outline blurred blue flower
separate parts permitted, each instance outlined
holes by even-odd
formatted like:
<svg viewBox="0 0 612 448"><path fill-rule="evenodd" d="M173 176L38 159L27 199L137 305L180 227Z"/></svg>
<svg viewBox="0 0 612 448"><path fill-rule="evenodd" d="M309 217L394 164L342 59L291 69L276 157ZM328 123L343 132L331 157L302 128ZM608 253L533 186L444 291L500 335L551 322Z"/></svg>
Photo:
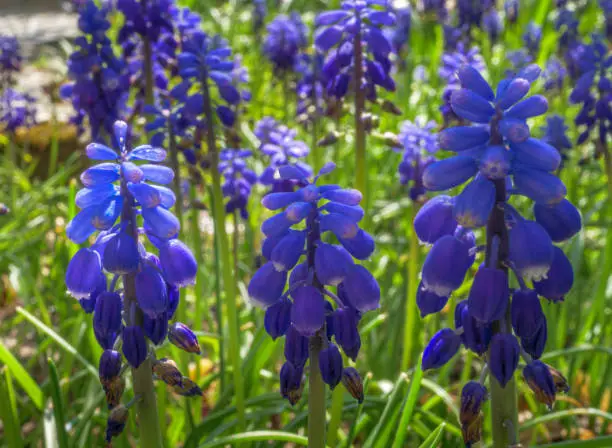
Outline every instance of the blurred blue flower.
<svg viewBox="0 0 612 448"><path fill-rule="evenodd" d="M359 222L363 217L363 209L359 206L362 196L357 190L343 189L335 185L316 185L317 180L334 169L335 164L326 164L311 183L301 169L291 166L284 166L279 169L281 179L299 182L306 186L296 191L272 193L263 198L262 203L267 209L280 212L262 223L262 231L267 237L263 251L269 261L258 270L250 281L248 292L253 303L266 309L266 328L274 338L285 335L285 355L287 362L281 372L281 393L293 403L300 397L292 393L300 389L302 370L309 356L308 350L309 338L333 338L349 357L356 359L361 343L357 327L362 313L379 308L380 289L372 274L364 267L354 263L353 259L364 260L370 257L374 249L374 239L359 227ZM334 344L327 350L322 350L320 357L320 367L323 380L333 388L342 380L342 358ZM323 235L329 232L337 238L339 245L323 243ZM325 299L332 298L332 304Z"/></svg>
<svg viewBox="0 0 612 448"><path fill-rule="evenodd" d="M564 159L568 157L568 150L572 148L573 145L567 135L568 126L565 123L564 118L559 115L554 114L547 117L547 125L541 129L545 132L542 139L545 142L556 148Z"/></svg>
<svg viewBox="0 0 612 448"><path fill-rule="evenodd" d="M260 141L260 145L259 150L269 158L269 164L262 173L259 180L263 185L270 186L272 192L289 191L293 191L295 186L302 185L301 180L289 179L282 179L277 176L279 168L290 165L303 172L305 178L312 176L312 168L300 159L304 159L309 154L310 150L306 143L296 139L297 131L291 129L277 122L272 117L265 117L256 124L254 132L256 136Z"/></svg>
<svg viewBox="0 0 612 448"><path fill-rule="evenodd" d="M376 100L376 85L390 91L395 91L395 83L390 75L391 63L389 57L393 50L392 44L382 30L384 26L393 26L396 22L394 14L386 2L382 3L376 0L347 0L342 3L342 10L329 11L319 14L314 22L316 26L315 45L318 50L327 54L323 70L327 81L326 89L329 95L338 98L343 98L348 92L351 86L365 92L366 98L372 101ZM357 72L355 66L357 59L362 64L358 71L363 79L357 80L353 79Z"/></svg>
<svg viewBox="0 0 612 448"><path fill-rule="evenodd" d="M296 113L298 122L302 124L309 124L326 113L326 109L327 101L325 89L325 83L322 72L323 58L321 54L317 53L313 55L305 54L301 54L297 62L296 72L300 75L296 85L297 101Z"/></svg>
<svg viewBox="0 0 612 448"><path fill-rule="evenodd" d="M500 36L503 30L504 26L502 19L498 11L495 7L491 7L483 13L482 17L482 21L481 25L483 30L488 34L491 43L496 43Z"/></svg>
<svg viewBox="0 0 612 448"><path fill-rule="evenodd" d="M5 87L9 85L12 80L13 74L21 70L22 58L20 44L16 37L7 35L0 34L0 86Z"/></svg>
<svg viewBox="0 0 612 448"><path fill-rule="evenodd" d="M303 23L299 14L295 13L290 16L280 15L267 25L267 34L264 41L263 48L264 53L273 64L275 73L279 75L289 71L293 71L299 54L307 46L307 29Z"/></svg>
<svg viewBox="0 0 612 448"><path fill-rule="evenodd" d="M19 128L24 127L32 127L36 122L36 102L34 98L27 94L21 93L9 87L4 90L0 96L0 130L6 130L13 133Z"/></svg>
<svg viewBox="0 0 612 448"><path fill-rule="evenodd" d="M384 30L385 34L391 43L396 54L401 55L404 50L409 46L412 20L412 9L408 3L405 7L394 10L396 17L396 24L392 27Z"/></svg>
<svg viewBox="0 0 612 448"><path fill-rule="evenodd" d="M248 219L249 214L247 207L249 198L252 188L257 182L257 176L255 172L247 167L246 160L252 156L251 150L231 149L225 149L220 152L220 159L219 170L224 177L225 181L222 187L223 196L229 199L226 205L226 213L231 214L238 210L243 219Z"/></svg>
<svg viewBox="0 0 612 448"><path fill-rule="evenodd" d="M418 200L426 191L423 185L422 174L426 167L437 159L434 156L438 149L438 145L437 136L435 132L437 125L434 121L426 122L422 117L417 117L414 123L407 120L401 124L400 131L398 135L398 141L402 144L402 148L393 148L399 152L403 152L402 160L398 167L398 171L400 176L400 184L409 186L410 196L413 201Z"/></svg>
<svg viewBox="0 0 612 448"><path fill-rule="evenodd" d="M563 62L559 59L555 57L551 57L548 61L542 76L544 80L544 88L547 90L556 90L560 91L563 87L566 78L568 74L567 70Z"/></svg>
<svg viewBox="0 0 612 448"><path fill-rule="evenodd" d="M531 20L527 26L525 31L523 35L523 40L526 47L529 53L532 57L536 57L539 51L542 35L542 28Z"/></svg>
<svg viewBox="0 0 612 448"><path fill-rule="evenodd" d="M253 30L255 34L259 34L264 25L267 12L266 0L253 0L253 10L252 14L253 18Z"/></svg>

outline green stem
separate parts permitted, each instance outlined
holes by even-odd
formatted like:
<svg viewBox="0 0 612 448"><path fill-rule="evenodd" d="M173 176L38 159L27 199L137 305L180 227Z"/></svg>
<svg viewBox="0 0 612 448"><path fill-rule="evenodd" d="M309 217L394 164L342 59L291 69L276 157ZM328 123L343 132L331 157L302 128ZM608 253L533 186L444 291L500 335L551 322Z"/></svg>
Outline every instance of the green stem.
<svg viewBox="0 0 612 448"><path fill-rule="evenodd" d="M362 193L364 197L363 201L364 209L368 209L367 180L366 143L366 135L363 120L363 116L365 109L365 93L361 85L363 74L363 47L360 35L361 34L357 33L354 45L354 56L355 60L354 67L354 78L353 80L355 92L354 102L355 124L355 146L356 168L356 183L355 187Z"/></svg>
<svg viewBox="0 0 612 448"><path fill-rule="evenodd" d="M138 417L140 433L140 446L144 448L163 448L154 384L152 377L152 359L148 357L138 368L132 369L132 374L134 394L141 397L136 406ZM143 314L137 304L135 289L135 273L123 275L124 299L124 309L129 310L126 314L126 321L128 325L135 325L142 326ZM127 223L127 231L138 241L138 232L136 222L136 216L134 212L134 200L127 189L127 185L124 181L121 188L124 199L124 203L121 216L122 223Z"/></svg>
<svg viewBox="0 0 612 448"><path fill-rule="evenodd" d="M204 100L204 112L208 126L206 134L208 150L210 155L212 180L212 193L214 205L214 229L220 251L223 279L223 283L228 316L229 342L229 351L233 375L236 405L240 427L245 428L245 414L244 391L240 354L240 338L238 322L238 313L236 301L236 285L232 266L230 250L225 224L225 212L221 184L221 176L218 168L219 162L219 154L216 147L215 128L213 124L213 115L207 74L202 78L202 88Z"/></svg>
<svg viewBox="0 0 612 448"><path fill-rule="evenodd" d="M327 445L331 447L337 446L338 429L342 421L342 416L344 401L344 391L343 387L339 386L334 389L332 394L331 415L328 428L327 441ZM344 365L347 365L346 356L343 356Z"/></svg>
<svg viewBox="0 0 612 448"><path fill-rule="evenodd" d="M409 257L407 263L407 288L406 292L404 330L403 348L401 362L401 371L407 371L410 363L412 354L416 346L413 336L419 333L416 331L418 310L416 299L418 283L419 249L419 243L418 238L412 224L417 212L417 204L413 202L410 211Z"/></svg>
<svg viewBox="0 0 612 448"><path fill-rule="evenodd" d="M494 376L490 375L489 385L491 396L491 423L494 448L505 448L515 443L518 432L518 398L516 384L513 378L503 388ZM496 194L496 204L490 216L487 226L487 243L485 261L486 267L495 262L495 267L503 270L507 273L507 269L503 263L507 259L509 242L505 219L505 212L504 207L506 199L505 179L495 180ZM494 333L506 332L509 327L510 309L508 306L504 320L494 323ZM494 237L499 239L498 253L495 253Z"/></svg>
<svg viewBox="0 0 612 448"><path fill-rule="evenodd" d="M311 337L309 343L309 358L310 362L309 377L308 416L308 448L325 448L326 412L326 408L325 385L322 378L319 365L319 354L323 346L322 330L319 330L315 336Z"/></svg>

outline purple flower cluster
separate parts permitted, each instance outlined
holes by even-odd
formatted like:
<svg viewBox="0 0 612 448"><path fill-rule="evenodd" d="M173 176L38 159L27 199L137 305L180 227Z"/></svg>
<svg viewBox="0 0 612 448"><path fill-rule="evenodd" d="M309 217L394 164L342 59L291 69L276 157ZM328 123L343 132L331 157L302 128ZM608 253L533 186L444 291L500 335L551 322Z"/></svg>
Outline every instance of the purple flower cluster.
<svg viewBox="0 0 612 448"><path fill-rule="evenodd" d="M245 159L250 158L252 154L251 150L231 149L226 149L220 152L220 158L221 162L218 168L224 177L225 181L222 187L223 196L229 199L225 208L227 214L231 214L235 211L239 211L242 219L248 219L248 213L247 206L249 197L253 186L257 183L258 179L256 173L252 170L248 168Z"/></svg>
<svg viewBox="0 0 612 448"><path fill-rule="evenodd" d="M304 186L300 180L279 178L277 175L280 168L286 166L292 166L301 171L306 179L312 175L312 168L300 159L304 159L309 154L310 150L306 143L296 139L297 131L279 123L273 117L265 117L256 124L254 132L260 143L260 151L269 158L269 163L261 175L259 180L262 185L271 187L271 192L289 192L294 190L296 186Z"/></svg>
<svg viewBox="0 0 612 448"><path fill-rule="evenodd" d="M0 87L5 87L11 84L13 75L21 70L22 58L19 42L15 36L0 35Z"/></svg>
<svg viewBox="0 0 612 448"><path fill-rule="evenodd" d="M4 90L0 96L0 131L4 130L13 133L20 127L30 127L36 123L36 114L35 99L29 95L21 93L9 87Z"/></svg>
<svg viewBox="0 0 612 448"><path fill-rule="evenodd" d="M322 75L323 56L318 53L311 55L304 53L299 57L296 67L296 72L300 75L296 85L297 101L297 108L296 113L298 122L302 124L308 124L312 122L325 114L327 101L325 89L325 81Z"/></svg>
<svg viewBox="0 0 612 448"><path fill-rule="evenodd" d="M424 370L440 367L453 357L462 345L479 355L487 354L487 369L503 388L512 379L521 355L528 362L522 374L535 396L551 406L557 393L566 387L551 387L556 371L537 360L542 356L547 336L547 325L539 296L554 302L561 301L571 288L573 281L572 266L562 250L552 244L570 239L581 229L581 216L577 209L564 198L567 189L553 173L560 166L561 158L555 147L530 136L528 119L545 113L548 106L544 96L525 97L540 71L537 66L528 66L514 78L502 80L495 93L477 70L467 65L460 68L457 75L462 86L451 95L451 106L456 114L474 125L449 128L439 133L440 148L456 152L456 156L430 164L423 174L423 184L428 190L443 191L470 181L457 196L438 196L427 203L415 217L414 228L420 240L433 245L422 268L422 280L416 299L423 315L438 312L443 308L452 292L461 286L479 251L472 230L487 226L487 241L484 262L477 268L467 300L460 302L455 309L455 330L445 328L434 336L424 351L422 365ZM484 386L467 383L462 396L461 419L466 444L474 443L480 439L481 423L480 408L486 396ZM508 202L514 195L526 196L534 201L533 220L522 217ZM514 290L509 287L508 268L516 277L520 288Z"/></svg>
<svg viewBox="0 0 612 448"><path fill-rule="evenodd" d="M439 69L438 74L442 80L447 84L443 92L442 103L440 110L442 114L445 126L447 126L454 121L460 121L461 118L455 114L451 106L450 101L452 93L460 87L459 81L456 74L460 67L466 65L470 65L480 72L484 72L486 69L485 63L478 47L469 48L460 41L453 50L444 53L442 57L442 64Z"/></svg>
<svg viewBox="0 0 612 448"><path fill-rule="evenodd" d="M318 178L334 170L335 165L331 163L324 166L312 184L301 170L291 166L280 167L281 179L297 181L307 186L293 192L273 193L263 197L262 204L269 210L283 210L262 224L262 232L267 236L263 246L263 254L268 261L255 273L248 287L249 295L253 303L266 309L265 329L275 339L285 335L285 363L280 373L281 394L293 404L300 400L303 371L309 356L309 345L319 348L318 363L323 380L332 388L341 382L352 385L360 382L354 369L344 368L339 346L353 361L357 358L361 344L358 327L362 313L379 308L380 289L372 274L363 266L355 263L352 259L367 260L374 250L374 239L358 226L364 215L363 209L359 206L362 196L358 190L343 189L335 185L317 185ZM323 235L329 232L339 240L339 245L323 242ZM364 399L358 387L347 387L360 400Z"/></svg>
<svg viewBox="0 0 612 448"><path fill-rule="evenodd" d="M392 64L389 57L393 50L392 44L381 28L385 26L394 26L396 17L387 3L374 0L343 0L341 10L323 12L317 16L315 23L317 27L315 45L318 50L327 55L323 69L327 83L326 88L329 95L338 98L343 98L348 92L350 87L365 92L366 98L372 101L376 100L376 85L390 91L395 91L395 84L390 73Z"/></svg>
<svg viewBox="0 0 612 448"><path fill-rule="evenodd" d="M176 238L179 228L179 222L169 209L175 204L175 194L165 186L173 181L174 172L161 164L167 156L165 150L145 144L130 150L127 124L118 120L114 126L114 140L118 152L100 143L92 143L87 146L86 153L89 159L103 162L84 170L80 178L84 186L76 195L76 204L81 210L68 225L66 232L69 238L77 244L85 243L96 230L100 232L92 246L80 249L69 262L65 279L68 292L79 301L86 312L92 313L95 337L104 350L100 363L100 379L106 393L109 407L118 407L125 383L121 375L122 356L117 350L121 345L123 356L134 369L138 368L150 357L150 344L159 345L167 338L169 342L190 353L200 353L196 335L182 323L170 324L178 305L180 288L194 283L197 269L195 258L186 245ZM180 391L197 395L199 390L189 379L182 376L174 365L174 375L178 380L168 383ZM140 239L142 235L147 235L148 239L158 251L158 255L146 251ZM109 420L108 438L116 434ZM143 228L137 226L138 216L142 216ZM159 378L166 382L167 376L160 374ZM107 274L113 277L109 285ZM116 288L120 280L123 288Z"/></svg>
<svg viewBox="0 0 612 448"><path fill-rule="evenodd" d="M264 41L263 48L264 53L273 64L275 74L280 76L286 73L294 70L300 53L307 45L308 41L308 31L301 18L298 13L294 13L289 16L280 15L267 25L267 34Z"/></svg>
<svg viewBox="0 0 612 448"><path fill-rule="evenodd" d="M424 195L426 191L423 182L422 176L425 168L436 160L434 155L438 150L438 146L437 135L434 133L437 126L434 121L426 122L420 117L413 123L407 120L401 124L400 132L398 135L398 140L402 146L394 149L403 153L402 160L398 167L401 185L409 185L410 189L410 196L413 201L416 201Z"/></svg>
<svg viewBox="0 0 612 448"><path fill-rule="evenodd" d="M71 55L68 62L68 73L73 82L62 86L60 93L62 97L71 101L77 115L72 120L78 127L80 132L84 132L84 121L87 117L93 140L101 140L112 135L115 121L126 115L126 104L129 94L129 77L125 62L115 55L110 39L106 36L110 23L107 17L109 10L105 8L98 8L93 1L89 0L79 11L78 25L82 35L75 40L76 49Z"/></svg>
<svg viewBox="0 0 612 448"><path fill-rule="evenodd" d="M570 96L570 102L579 103L583 106L574 121L577 125L585 128L578 138L578 144L584 143L589 137L594 129L598 132L595 140L598 150L609 150L610 142L607 140L612 139L612 56L606 43L601 36L593 35L590 45L583 45L583 50L578 61L580 75Z"/></svg>

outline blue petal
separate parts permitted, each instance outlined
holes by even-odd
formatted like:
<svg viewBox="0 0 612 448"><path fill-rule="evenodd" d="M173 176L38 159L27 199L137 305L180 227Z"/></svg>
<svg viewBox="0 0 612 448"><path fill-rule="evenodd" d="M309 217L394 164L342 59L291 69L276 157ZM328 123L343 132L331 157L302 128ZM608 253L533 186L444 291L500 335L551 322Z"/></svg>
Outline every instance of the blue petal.
<svg viewBox="0 0 612 448"><path fill-rule="evenodd" d="M93 160L117 160L118 156L116 152L110 148L102 144L98 143L89 143L86 148L86 153L87 157Z"/></svg>
<svg viewBox="0 0 612 448"><path fill-rule="evenodd" d="M159 165L149 164L144 164L139 167L142 171L146 180L162 184L167 184L171 183L174 178L174 174L173 170L167 167Z"/></svg>
<svg viewBox="0 0 612 448"><path fill-rule="evenodd" d="M154 162L161 162L165 160L166 156L166 151L161 148L156 148L150 145L142 145L136 148L135 148L129 153L128 158L130 160L144 160Z"/></svg>

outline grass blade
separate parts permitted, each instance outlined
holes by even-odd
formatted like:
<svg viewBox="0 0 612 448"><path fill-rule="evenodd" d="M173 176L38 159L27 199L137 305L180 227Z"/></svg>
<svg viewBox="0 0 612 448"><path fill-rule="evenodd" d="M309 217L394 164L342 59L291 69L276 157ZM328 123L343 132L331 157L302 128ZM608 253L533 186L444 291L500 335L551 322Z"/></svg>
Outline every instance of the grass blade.
<svg viewBox="0 0 612 448"><path fill-rule="evenodd" d="M0 417L2 417L4 438L10 447L19 448L23 446L23 440L21 434L21 430L11 374L9 370L5 369L3 373L4 381L0 381L0 395L2 398L0 401Z"/></svg>
<svg viewBox="0 0 612 448"><path fill-rule="evenodd" d="M62 397L61 389L58 372L54 362L50 359L48 359L50 386L50 393L53 406L53 411L59 448L68 448L68 437L66 432L65 417L65 412Z"/></svg>
<svg viewBox="0 0 612 448"><path fill-rule="evenodd" d="M220 447L228 445L235 445L240 443L262 441L275 441L291 443L301 446L308 446L308 441L306 437L297 435L292 433L277 431L253 431L233 435L226 437L220 438L216 440L200 446L200 448L211 448Z"/></svg>
<svg viewBox="0 0 612 448"><path fill-rule="evenodd" d="M446 424L442 422L425 440L418 448L432 448L437 447L442 437L444 429Z"/></svg>
<svg viewBox="0 0 612 448"><path fill-rule="evenodd" d="M397 433L393 443L393 448L402 448L406 435L407 429L414 411L420 388L423 372L419 363L410 382L410 386L408 395L405 401Z"/></svg>
<svg viewBox="0 0 612 448"><path fill-rule="evenodd" d="M34 380L20 363L4 345L0 341L0 362L6 365L10 372L11 371L16 380L28 395L38 410L42 411L44 406L44 399L42 391Z"/></svg>

